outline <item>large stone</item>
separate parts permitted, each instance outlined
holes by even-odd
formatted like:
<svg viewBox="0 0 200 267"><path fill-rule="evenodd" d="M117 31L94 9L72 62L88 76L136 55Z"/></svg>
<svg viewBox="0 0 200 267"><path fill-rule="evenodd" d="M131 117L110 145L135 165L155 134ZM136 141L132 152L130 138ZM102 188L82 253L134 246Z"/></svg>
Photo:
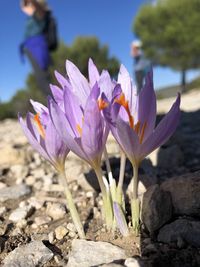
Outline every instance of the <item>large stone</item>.
<svg viewBox="0 0 200 267"><path fill-rule="evenodd" d="M196 247L200 247L200 221L196 221L184 219L179 219L167 225L160 229L159 233L157 238L159 242L169 243L173 242L180 243L180 240L185 241L189 244Z"/></svg>
<svg viewBox="0 0 200 267"><path fill-rule="evenodd" d="M112 262L116 260L125 259L126 257L124 250L118 247L106 242L98 242L82 240L75 239L72 243L72 251L70 252L69 259L67 266L68 267L85 267L98 266L102 264L107 264Z"/></svg>
<svg viewBox="0 0 200 267"><path fill-rule="evenodd" d="M53 255L52 251L47 248L41 241L34 241L30 243L19 247L14 250L8 254L8 256L4 259L3 263L4 263L3 267L9 267L13 266L20 267L38 267L42 266L47 262L53 257Z"/></svg>
<svg viewBox="0 0 200 267"><path fill-rule="evenodd" d="M199 171L195 173L190 173L186 175L177 177L174 177L162 183L161 186L162 190L163 190L170 193L171 195L173 205L174 209L174 213L179 215L183 215L200 216L200 212L199 214L200 208L200 171Z"/></svg>
<svg viewBox="0 0 200 267"><path fill-rule="evenodd" d="M158 167L165 169L168 169L169 167L172 169L176 168L180 166L182 166L183 162L184 162L184 158L183 153L178 145L174 145L164 148L163 146L163 148L161 147L158 153L158 158L157 163Z"/></svg>
<svg viewBox="0 0 200 267"><path fill-rule="evenodd" d="M152 186L144 193L142 205L142 220L149 232L152 233L157 230L163 225L171 219L172 213L172 206L170 194L160 189L159 184L158 186L157 184Z"/></svg>
<svg viewBox="0 0 200 267"><path fill-rule="evenodd" d="M23 196L27 195L31 193L31 191L30 187L24 184L21 184L17 185L0 189L0 202L5 202L3 201L17 199Z"/></svg>

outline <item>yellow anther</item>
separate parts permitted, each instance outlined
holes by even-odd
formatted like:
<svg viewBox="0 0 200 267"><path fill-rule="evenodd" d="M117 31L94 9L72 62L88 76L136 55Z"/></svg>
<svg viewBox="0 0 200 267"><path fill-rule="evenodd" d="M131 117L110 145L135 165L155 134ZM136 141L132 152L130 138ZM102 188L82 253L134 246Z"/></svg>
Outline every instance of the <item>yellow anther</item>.
<svg viewBox="0 0 200 267"><path fill-rule="evenodd" d="M137 134L139 134L140 126L140 121L138 121L135 126L134 129Z"/></svg>
<svg viewBox="0 0 200 267"><path fill-rule="evenodd" d="M39 113L38 113L34 116L34 120L38 128L38 130L43 139L45 138L45 131L42 125L39 117Z"/></svg>
<svg viewBox="0 0 200 267"><path fill-rule="evenodd" d="M118 99L115 99L115 102L119 104L124 107L124 108L126 111L129 118L129 123L131 128L133 129L134 125L134 120L133 116L132 116L129 108L128 101L125 100L125 96L123 92Z"/></svg>
<svg viewBox="0 0 200 267"><path fill-rule="evenodd" d="M81 137L82 133L82 129L80 125L78 123L76 126L77 130Z"/></svg>
<svg viewBox="0 0 200 267"><path fill-rule="evenodd" d="M145 122L142 127L140 135L140 139L139 140L140 144L142 144L143 140L146 127L147 123Z"/></svg>
<svg viewBox="0 0 200 267"><path fill-rule="evenodd" d="M102 110L106 108L107 106L108 108L108 103L104 101L104 100L100 98L98 101L99 110Z"/></svg>

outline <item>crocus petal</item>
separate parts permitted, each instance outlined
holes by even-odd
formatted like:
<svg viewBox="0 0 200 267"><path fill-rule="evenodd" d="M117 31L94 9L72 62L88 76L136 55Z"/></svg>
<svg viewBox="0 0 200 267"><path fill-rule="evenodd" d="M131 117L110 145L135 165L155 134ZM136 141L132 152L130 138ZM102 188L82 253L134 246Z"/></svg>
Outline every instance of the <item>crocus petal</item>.
<svg viewBox="0 0 200 267"><path fill-rule="evenodd" d="M69 83L68 79L61 75L59 72L55 71L54 73L57 80L60 84L63 89L65 88L66 85L68 88L71 88L70 81Z"/></svg>
<svg viewBox="0 0 200 267"><path fill-rule="evenodd" d="M79 137L80 135L80 134L77 129L77 126L81 127L82 126L83 116L83 112L81 108L79 99L66 87L64 90L64 100L65 114L76 137Z"/></svg>
<svg viewBox="0 0 200 267"><path fill-rule="evenodd" d="M69 151L68 147L64 144L57 132L54 126L50 120L46 128L46 133L45 142L46 148L52 160L53 163L54 161L56 166L58 162L59 163L64 164L64 161Z"/></svg>
<svg viewBox="0 0 200 267"><path fill-rule="evenodd" d="M98 81L100 76L98 70L96 66L91 58L89 58L88 67L88 71L90 86L93 87L97 81Z"/></svg>
<svg viewBox="0 0 200 267"><path fill-rule="evenodd" d="M165 143L175 131L179 121L180 115L180 95L179 93L175 102L172 106L170 110L161 121L155 129L154 131L148 138L141 146L141 153L140 151L141 156L139 157L143 158L154 150L158 147Z"/></svg>
<svg viewBox="0 0 200 267"><path fill-rule="evenodd" d="M30 130L30 128L29 129L27 123L25 123L22 117L20 116L22 115L18 115L19 122L21 126L23 131L29 142L35 150L39 152L46 160L51 161L51 158L50 160L49 156L42 146L41 146L39 142L36 138L34 134L33 136L33 130ZM29 125L30 127L30 122L29 121Z"/></svg>
<svg viewBox="0 0 200 267"><path fill-rule="evenodd" d="M112 81L108 72L108 71L103 70L101 76L100 76L98 84L100 88L100 92L102 93L103 91L107 97L109 101L111 101L113 92L115 85Z"/></svg>
<svg viewBox="0 0 200 267"><path fill-rule="evenodd" d="M153 84L153 72L152 70L146 75L145 84L138 97L138 101L137 105L138 105L137 109L138 109L137 115L136 122L139 121L141 126L145 124L146 124L143 138L144 142L152 132L155 126L156 116L156 98L154 89Z"/></svg>
<svg viewBox="0 0 200 267"><path fill-rule="evenodd" d="M48 102L50 115L53 123L58 133L69 149L79 156L84 159L87 159L87 157L81 147L79 140L74 133L64 113L54 101L50 98L49 98Z"/></svg>
<svg viewBox="0 0 200 267"><path fill-rule="evenodd" d="M139 140L137 135L133 130L127 123L120 119L119 118L116 122L116 130L117 136L115 133L115 138L131 162L136 159L138 153L139 147Z"/></svg>
<svg viewBox="0 0 200 267"><path fill-rule="evenodd" d="M97 82L96 82L91 90L89 97L88 96L87 102L91 100L92 99L96 100L96 102L100 94L100 89Z"/></svg>
<svg viewBox="0 0 200 267"><path fill-rule="evenodd" d="M78 96L81 102L82 106L85 106L86 100L90 93L90 88L89 84L87 80L82 74L79 70L73 63L68 60L66 62L66 66L67 74L68 74L71 85L72 85L74 94Z"/></svg>
<svg viewBox="0 0 200 267"><path fill-rule="evenodd" d="M91 101L87 102L87 103L84 114L84 122L82 130L82 136L81 140L83 149L93 163L94 160L99 160L102 154L103 149L104 149L102 145L103 138L104 124L102 116L101 118L101 113L99 109L98 105L96 101L92 99Z"/></svg>
<svg viewBox="0 0 200 267"><path fill-rule="evenodd" d="M58 86L50 84L50 88L54 99L57 103L59 103L63 101L63 90L61 90Z"/></svg>
<svg viewBox="0 0 200 267"><path fill-rule="evenodd" d="M47 107L40 103L36 101L34 101L31 99L30 98L30 103L31 103L34 109L37 113L41 113L46 112L44 113L48 114L48 110Z"/></svg>
<svg viewBox="0 0 200 267"><path fill-rule="evenodd" d="M123 94L124 92L125 98L125 99L129 101L129 107L132 112L133 107L135 107L136 101L136 86L133 86L132 80L127 70L123 64L122 66L121 64L120 69L118 76L118 82L121 86Z"/></svg>
<svg viewBox="0 0 200 267"><path fill-rule="evenodd" d="M115 124L116 119L120 109L120 105L117 103L115 103L115 99L120 95L122 91L121 90L121 86L118 84L117 84L114 89L113 92L112 99L110 103L109 102L108 98L106 96L104 92L103 94L102 92L101 97L105 102L109 103L108 107L103 110L103 114L105 118L109 125L111 124Z"/></svg>

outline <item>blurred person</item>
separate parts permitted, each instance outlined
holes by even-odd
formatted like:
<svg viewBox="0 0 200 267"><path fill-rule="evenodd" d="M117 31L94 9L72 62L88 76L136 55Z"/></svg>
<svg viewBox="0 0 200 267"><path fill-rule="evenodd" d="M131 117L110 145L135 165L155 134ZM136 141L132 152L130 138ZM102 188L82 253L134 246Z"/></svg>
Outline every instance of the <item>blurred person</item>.
<svg viewBox="0 0 200 267"><path fill-rule="evenodd" d="M144 83L144 79L148 71L150 70L151 64L149 60L145 58L144 54L142 50L142 43L140 40L136 40L131 43L131 55L134 59L134 71L137 88L137 94L139 93L142 88Z"/></svg>
<svg viewBox="0 0 200 267"><path fill-rule="evenodd" d="M36 80L38 86L44 95L50 94L49 85L49 76L48 69L50 65L51 61L50 56L50 50L56 49L57 45L57 40L55 36L56 32L54 33L56 25L52 25L51 16L51 12L45 0L22 0L21 3L21 10L28 16L27 19L26 26L25 24L24 40L20 47L21 49L21 53L27 56L32 66ZM48 27L54 27L53 30ZM53 37L56 40L52 40Z"/></svg>

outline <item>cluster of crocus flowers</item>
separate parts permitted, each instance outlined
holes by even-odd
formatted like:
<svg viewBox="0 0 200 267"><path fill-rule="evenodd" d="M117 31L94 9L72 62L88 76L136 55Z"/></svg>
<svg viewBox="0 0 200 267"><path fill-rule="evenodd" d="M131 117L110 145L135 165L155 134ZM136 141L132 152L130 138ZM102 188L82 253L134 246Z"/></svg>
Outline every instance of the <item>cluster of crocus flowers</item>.
<svg viewBox="0 0 200 267"><path fill-rule="evenodd" d="M66 178L64 165L66 156L70 150L89 164L95 171L101 190L103 201L103 216L108 229L115 229L116 224L124 236L129 233L125 216L126 213L123 198L124 169L126 157L131 161L134 170L132 195L130 200L132 213L132 227L137 234L139 227L139 223L140 205L137 193L138 187L138 169L141 162L146 156L166 141L173 133L177 126L180 115L180 97L179 94L171 109L161 122L155 128L156 118L156 99L153 84L153 76L152 71L147 74L145 84L139 95L136 95L136 90L133 84L130 76L125 67L121 65L117 82L111 79L109 73L104 70L100 75L92 60L90 58L88 67L89 81L85 78L74 64L70 61L66 61L67 78L55 71L55 75L61 87L50 85L53 97L48 97L48 108L38 103L31 101L36 112L36 116L28 112L26 123L19 115L19 120L26 136L33 147L46 159L52 164L61 175L61 180L65 190L68 206L74 223L81 238L85 237L82 225L68 187ZM106 150L106 142L110 130L119 145L121 150L121 164L120 175L118 185L112 175ZM108 174L108 180L102 175L101 164L103 152L106 159Z"/></svg>

